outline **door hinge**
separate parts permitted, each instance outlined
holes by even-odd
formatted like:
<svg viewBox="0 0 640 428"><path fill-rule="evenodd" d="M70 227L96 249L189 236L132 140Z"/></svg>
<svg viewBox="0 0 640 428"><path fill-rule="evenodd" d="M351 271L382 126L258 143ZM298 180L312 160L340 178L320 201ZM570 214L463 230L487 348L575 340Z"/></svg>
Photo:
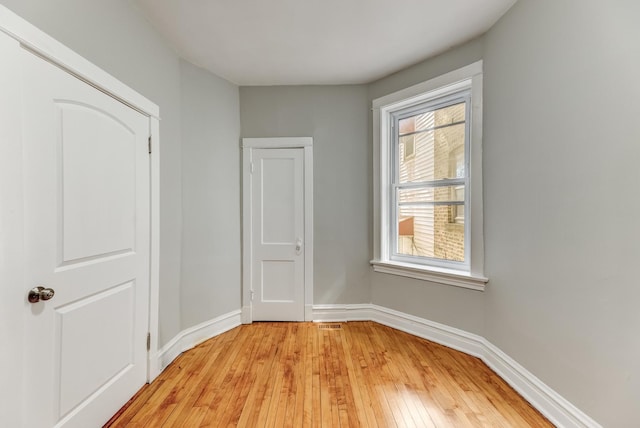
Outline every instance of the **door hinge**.
<svg viewBox="0 0 640 428"><path fill-rule="evenodd" d="M152 138L153 137L149 136L148 141L148 153L151 154L152 152Z"/></svg>
<svg viewBox="0 0 640 428"><path fill-rule="evenodd" d="M147 333L146 342L146 348L148 352L150 350L151 342L151 337L150 333L151 332Z"/></svg>
<svg viewBox="0 0 640 428"><path fill-rule="evenodd" d="M254 163L252 162L250 162L250 173L253 174L254 170Z"/></svg>
<svg viewBox="0 0 640 428"><path fill-rule="evenodd" d="M254 295L256 293L252 290L250 290L250 299L252 303L254 299Z"/></svg>

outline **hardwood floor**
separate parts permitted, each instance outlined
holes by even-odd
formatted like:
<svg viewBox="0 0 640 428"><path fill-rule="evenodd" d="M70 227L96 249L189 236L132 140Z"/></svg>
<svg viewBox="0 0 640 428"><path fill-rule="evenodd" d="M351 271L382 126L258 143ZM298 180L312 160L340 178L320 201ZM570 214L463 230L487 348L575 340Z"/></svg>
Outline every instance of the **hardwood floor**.
<svg viewBox="0 0 640 428"><path fill-rule="evenodd" d="M257 323L241 326L205 342L178 357L151 385L147 385L105 427L114 427L432 427L553 427L550 423L480 360L439 345L373 322L325 323Z"/></svg>

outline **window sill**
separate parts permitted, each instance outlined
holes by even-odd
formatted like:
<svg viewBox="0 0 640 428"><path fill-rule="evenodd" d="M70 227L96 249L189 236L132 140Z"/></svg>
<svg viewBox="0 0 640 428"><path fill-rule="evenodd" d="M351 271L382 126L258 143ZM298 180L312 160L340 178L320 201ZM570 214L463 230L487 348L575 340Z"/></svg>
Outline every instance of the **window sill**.
<svg viewBox="0 0 640 428"><path fill-rule="evenodd" d="M434 267L418 266L406 263L374 260L370 262L376 272L401 276L448 285L480 291L484 291L485 286L489 279L484 277L470 274L470 273Z"/></svg>

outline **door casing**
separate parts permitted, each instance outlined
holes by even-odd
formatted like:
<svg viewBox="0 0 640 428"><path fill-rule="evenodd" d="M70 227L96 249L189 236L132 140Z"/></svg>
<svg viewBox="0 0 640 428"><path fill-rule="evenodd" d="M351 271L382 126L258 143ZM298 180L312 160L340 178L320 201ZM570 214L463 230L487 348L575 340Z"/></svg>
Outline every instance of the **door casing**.
<svg viewBox="0 0 640 428"><path fill-rule="evenodd" d="M242 138L243 165L242 186L243 191L242 228L242 255L243 261L242 284L242 324L252 324L251 290L252 282L252 227L251 222L253 211L252 203L251 174L252 149L261 149L302 148L304 152L304 223L305 245L304 274L304 321L312 321L313 289L313 141L312 137L276 137L272 138Z"/></svg>

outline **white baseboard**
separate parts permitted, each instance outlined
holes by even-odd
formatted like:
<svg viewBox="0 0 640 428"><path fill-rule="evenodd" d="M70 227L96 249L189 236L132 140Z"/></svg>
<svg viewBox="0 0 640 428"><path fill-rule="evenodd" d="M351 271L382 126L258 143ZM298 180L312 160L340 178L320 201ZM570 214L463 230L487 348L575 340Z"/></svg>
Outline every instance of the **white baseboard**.
<svg viewBox="0 0 640 428"><path fill-rule="evenodd" d="M497 347L483 338L484 354L481 358L488 366L498 374L528 401L558 427L577 428L602 428L602 426L544 383Z"/></svg>
<svg viewBox="0 0 640 428"><path fill-rule="evenodd" d="M390 309L375 305L371 305L373 316L372 320L384 325L421 337L476 357L483 358L484 352L482 344L483 338L477 335L455 328Z"/></svg>
<svg viewBox="0 0 640 428"><path fill-rule="evenodd" d="M202 342L232 329L242 324L241 314L241 310L237 310L223 315L185 330L181 332L165 345L158 353L157 362L156 366L162 371L182 353L194 347Z"/></svg>
<svg viewBox="0 0 640 428"><path fill-rule="evenodd" d="M252 315L252 306L243 306L241 311L242 311L241 317L242 319L242 324L250 324L253 322ZM313 305L304 305L304 312L303 316L305 321L313 321Z"/></svg>
<svg viewBox="0 0 640 428"><path fill-rule="evenodd" d="M348 305L312 305L312 320L318 322L359 321L372 320L372 305L368 304L352 304Z"/></svg>
<svg viewBox="0 0 640 428"><path fill-rule="evenodd" d="M514 360L484 338L468 332L373 304L360 304L356 305L313 305L313 321L356 321L371 320L460 351L479 358L500 376L555 425L560 428L601 428L603 427L561 396Z"/></svg>

